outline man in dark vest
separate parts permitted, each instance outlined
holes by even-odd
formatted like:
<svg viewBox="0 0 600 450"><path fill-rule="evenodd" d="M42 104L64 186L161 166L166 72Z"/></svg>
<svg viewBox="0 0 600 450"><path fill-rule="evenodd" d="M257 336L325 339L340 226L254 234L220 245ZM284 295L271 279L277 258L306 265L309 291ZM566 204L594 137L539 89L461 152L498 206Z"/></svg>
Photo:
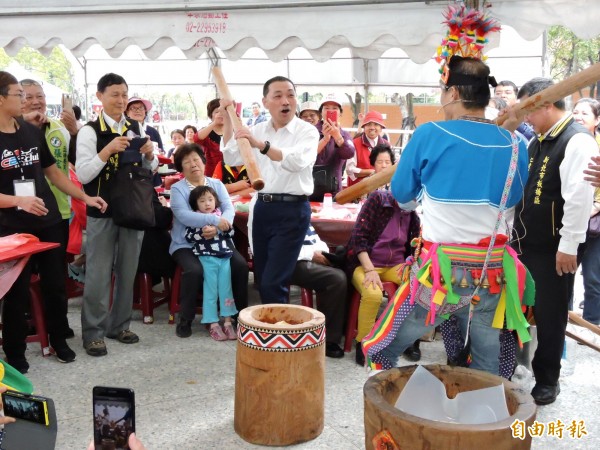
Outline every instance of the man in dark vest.
<svg viewBox="0 0 600 450"><path fill-rule="evenodd" d="M583 171L587 166L591 156L597 152L597 145L586 129L574 122L570 113L566 112L564 99L552 104L546 105L524 117L538 135L529 143L529 178L525 186L522 205L516 207L513 247L521 254L521 261L527 266L536 284L536 296L533 311L537 329L538 344L532 364L536 383L531 393L538 405L545 405L554 402L560 391L559 380L569 305L574 283L579 245L584 243L593 197L593 187L583 179ZM553 84L550 79L536 78L523 85L518 94L518 99L525 99L535 95Z"/></svg>
<svg viewBox="0 0 600 450"><path fill-rule="evenodd" d="M110 73L100 79L97 86L97 97L104 107L96 120L81 128L77 138L76 171L86 193L93 192L108 202L108 208L104 214L88 207L87 212L86 276L82 309L82 334L84 347L90 356L102 356L107 354L104 337L115 339L122 343L131 344L139 341L138 336L129 330L132 309L133 287L143 235L142 231L117 226L113 223L109 196L114 176L124 162L139 163L154 170L159 163L153 154L153 144L148 139L138 152L126 151L133 136L146 137L137 121L127 119L124 114L128 101L128 86L123 77ZM112 308L109 304L113 270L115 278Z"/></svg>

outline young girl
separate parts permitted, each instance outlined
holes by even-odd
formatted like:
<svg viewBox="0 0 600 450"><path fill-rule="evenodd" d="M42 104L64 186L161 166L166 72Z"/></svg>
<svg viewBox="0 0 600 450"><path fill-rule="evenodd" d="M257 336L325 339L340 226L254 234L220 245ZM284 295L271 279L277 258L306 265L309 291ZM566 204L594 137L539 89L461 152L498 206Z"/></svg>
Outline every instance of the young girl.
<svg viewBox="0 0 600 450"><path fill-rule="evenodd" d="M198 256L203 267L204 275L203 294L204 298L203 307L202 323L210 324L210 334L213 339L219 341L236 339L236 334L233 328L231 316L237 313L232 293L231 280L230 259L233 253L226 243L231 239L229 232L220 233L209 239L202 237L202 228L187 227L186 232L186 240L193 244L193 253ZM219 199L214 189L208 186L199 186L191 191L189 201L191 208L196 212L206 214L221 215ZM220 300L220 312L224 319L224 326L221 330L217 308L217 296Z"/></svg>

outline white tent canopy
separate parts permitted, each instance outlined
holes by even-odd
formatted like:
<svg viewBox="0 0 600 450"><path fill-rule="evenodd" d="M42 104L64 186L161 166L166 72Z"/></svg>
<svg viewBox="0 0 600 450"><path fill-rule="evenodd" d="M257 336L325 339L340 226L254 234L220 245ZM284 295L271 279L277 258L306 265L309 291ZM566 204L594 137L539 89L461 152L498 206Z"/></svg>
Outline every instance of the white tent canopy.
<svg viewBox="0 0 600 450"><path fill-rule="evenodd" d="M366 69L363 61L354 57L350 49L340 49L328 60L322 63L314 61L307 49L297 48L289 53L284 61L272 62L262 49L253 48L246 51L242 58L236 61L222 60L221 65L229 84L239 96L243 86L250 86L254 97L266 78L277 75L284 75L292 79L301 90L334 92L336 87L342 87L344 93L353 88L362 93L366 83L373 92L379 88L404 86L411 89L437 87L439 79L438 65L432 58L425 64L418 64L410 60L402 49L389 49L376 60L370 60ZM94 45L85 54L85 66L88 80L93 83L107 71L107 67L125 77L128 83L135 91L162 87L172 89L176 86L182 86L184 91L193 86L212 86L210 74L211 61L205 55L195 60L187 60L180 49L173 47L147 65L142 63L149 61L138 47L130 46L119 58L113 59L98 45ZM510 79L519 85L536 76L540 76L544 58L542 37L532 41L523 40L512 28L506 26L501 33L498 46L488 52L487 62L497 79Z"/></svg>
<svg viewBox="0 0 600 450"><path fill-rule="evenodd" d="M83 56L91 45L99 44L113 57L119 57L128 46L138 45L149 58L157 58L169 47L175 46L181 49L189 59L195 59L215 46L230 60L237 60L250 48L260 47L272 61L281 61L296 47L304 47L317 62L327 60L341 48L348 48L355 58L375 59L391 48L400 48L415 62L423 63L431 58L444 33L441 14L448 1L328 0L225 0L221 2L194 0L167 2L163 0L131 0L127 2L84 0L70 2L58 0L22 0L0 9L0 45L12 56L23 46L28 45L48 54L55 45L63 44L77 56ZM583 39L600 35L600 2L585 0L495 0L490 2L492 15L527 39L534 39L551 25L565 25Z"/></svg>

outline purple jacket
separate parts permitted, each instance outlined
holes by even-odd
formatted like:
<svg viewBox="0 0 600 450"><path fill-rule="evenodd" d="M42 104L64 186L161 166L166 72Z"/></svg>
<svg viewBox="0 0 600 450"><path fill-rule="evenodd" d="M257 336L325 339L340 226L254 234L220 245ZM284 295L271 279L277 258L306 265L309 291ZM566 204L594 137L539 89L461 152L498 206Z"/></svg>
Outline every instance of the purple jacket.
<svg viewBox="0 0 600 450"><path fill-rule="evenodd" d="M355 153L355 149L352 138L349 133L344 130L341 130L341 134L344 139L344 144L340 147L337 146L333 139L330 140L322 151L317 156L315 166L321 165L328 166L333 169L335 175L338 181L338 187L336 193L341 189L343 167L345 163L345 160L352 158ZM320 120L316 126L322 139L323 136L322 131L322 123Z"/></svg>
<svg viewBox="0 0 600 450"><path fill-rule="evenodd" d="M374 191L368 197L357 218L347 247L347 251L348 265L347 263L348 274L352 274L355 268L360 264L357 255L365 250L369 254L376 243L392 217L395 208L399 208L396 201L390 191ZM403 220L409 221L407 242L405 248L405 258L412 254L412 248L409 243L413 238L419 236L420 221L417 215L414 211L403 211Z"/></svg>

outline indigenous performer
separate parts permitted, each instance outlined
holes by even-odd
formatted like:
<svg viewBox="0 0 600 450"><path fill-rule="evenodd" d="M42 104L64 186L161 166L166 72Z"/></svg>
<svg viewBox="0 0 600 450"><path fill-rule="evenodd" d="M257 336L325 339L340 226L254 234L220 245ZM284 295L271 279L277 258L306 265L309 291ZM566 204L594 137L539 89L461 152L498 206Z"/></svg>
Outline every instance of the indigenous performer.
<svg viewBox="0 0 600 450"><path fill-rule="evenodd" d="M508 329L516 330L522 343L530 340L527 322L522 312L522 305L533 303L533 283L525 267L518 260L515 253L507 244L514 208L522 196L523 186L527 178L527 149L515 135L485 119L484 112L490 97L489 86L496 84L487 67L480 59L486 33L500 29L497 22L477 10L460 6L450 7L446 16L449 32L439 52L442 62L441 101L446 121L425 124L418 128L404 151L392 181L391 191L404 210L415 206L413 199L418 198L423 206L422 235L413 259L406 262L403 268L403 284L362 344L372 368L385 369L395 366L398 357L418 338L454 314L458 318L464 338L470 341L473 368L498 374L500 345L499 334L505 323ZM517 127L516 118L511 125Z"/></svg>

